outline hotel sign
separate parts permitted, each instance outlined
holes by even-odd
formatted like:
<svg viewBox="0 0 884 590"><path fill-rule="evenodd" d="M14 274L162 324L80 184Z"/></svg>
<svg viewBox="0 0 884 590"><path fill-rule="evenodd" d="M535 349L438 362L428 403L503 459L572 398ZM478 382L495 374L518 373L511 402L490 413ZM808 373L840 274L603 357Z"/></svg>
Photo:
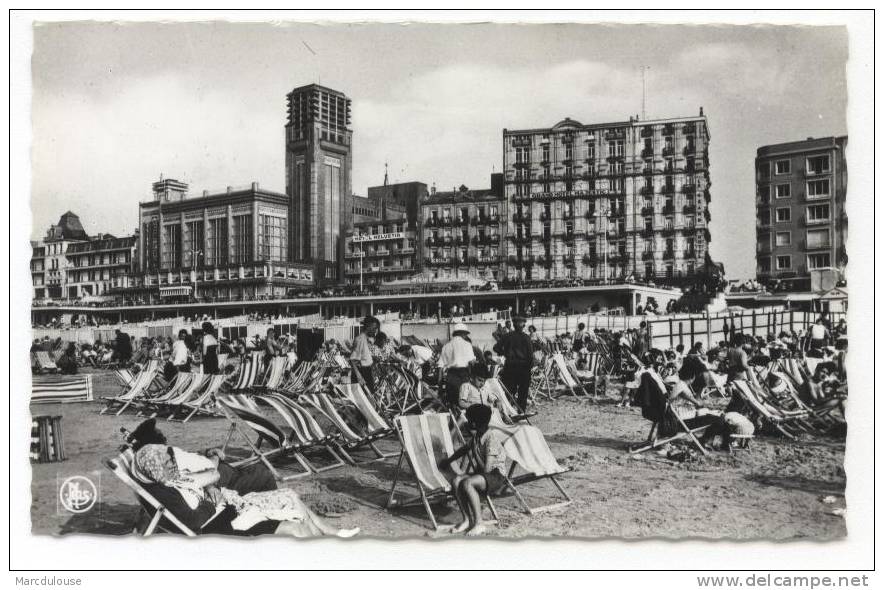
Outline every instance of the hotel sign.
<svg viewBox="0 0 884 590"><path fill-rule="evenodd" d="M581 190L563 191L547 192L531 193L530 197L538 199L550 199L573 198L603 196L610 196L617 193L607 190L594 189L592 190Z"/></svg>
<svg viewBox="0 0 884 590"><path fill-rule="evenodd" d="M370 235L360 235L352 237L352 242L356 243L377 241L399 239L404 239L405 235L404 232L395 232L391 233L387 233Z"/></svg>

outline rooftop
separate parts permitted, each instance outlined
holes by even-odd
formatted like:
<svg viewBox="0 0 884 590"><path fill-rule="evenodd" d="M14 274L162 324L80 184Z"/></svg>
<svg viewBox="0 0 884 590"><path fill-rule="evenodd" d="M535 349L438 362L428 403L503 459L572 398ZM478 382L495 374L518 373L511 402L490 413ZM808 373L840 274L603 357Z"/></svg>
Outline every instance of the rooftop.
<svg viewBox="0 0 884 590"><path fill-rule="evenodd" d="M796 152L843 147L847 142L847 135L840 136L831 136L819 138L808 137L804 140L794 141L768 145L759 147L757 151L757 157L766 157Z"/></svg>

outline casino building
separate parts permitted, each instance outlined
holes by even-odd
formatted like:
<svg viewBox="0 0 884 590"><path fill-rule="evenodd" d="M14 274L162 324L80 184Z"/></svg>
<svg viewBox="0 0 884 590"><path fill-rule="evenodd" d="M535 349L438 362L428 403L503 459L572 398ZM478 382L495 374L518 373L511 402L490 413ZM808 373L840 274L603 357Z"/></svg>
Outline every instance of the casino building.
<svg viewBox="0 0 884 590"><path fill-rule="evenodd" d="M212 194L205 190L200 197L188 197L188 184L172 179L165 179L153 184L153 200L139 204L139 267L142 271L138 284L119 290L126 298L152 302L168 302L249 300L284 297L290 290L311 287L313 283L313 264L289 262L288 244L288 196L260 188L257 182L239 190L229 186L225 192Z"/></svg>
<svg viewBox="0 0 884 590"><path fill-rule="evenodd" d="M643 121L633 118L623 122L586 124L567 118L552 127L503 131L504 193L508 207L506 241L506 277L515 280L594 279L621 281L629 277L676 284L703 270L710 237L708 228L710 193L708 149L710 138L707 122L701 107L699 116Z"/></svg>

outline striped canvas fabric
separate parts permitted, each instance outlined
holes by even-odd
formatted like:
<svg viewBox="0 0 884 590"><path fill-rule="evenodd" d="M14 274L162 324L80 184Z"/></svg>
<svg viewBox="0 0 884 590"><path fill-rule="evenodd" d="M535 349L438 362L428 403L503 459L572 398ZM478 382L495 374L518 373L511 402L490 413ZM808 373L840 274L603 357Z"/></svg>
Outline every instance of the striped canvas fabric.
<svg viewBox="0 0 884 590"><path fill-rule="evenodd" d="M439 470L437 464L440 459L451 456L455 450L450 428L450 414L422 414L401 416L394 419L402 441L403 447L408 456L416 478L427 492L439 490L450 491L451 487L449 481Z"/></svg>
<svg viewBox="0 0 884 590"><path fill-rule="evenodd" d="M32 382L32 388L31 403L85 402L93 400L92 375L83 375L72 377L51 377L34 378Z"/></svg>

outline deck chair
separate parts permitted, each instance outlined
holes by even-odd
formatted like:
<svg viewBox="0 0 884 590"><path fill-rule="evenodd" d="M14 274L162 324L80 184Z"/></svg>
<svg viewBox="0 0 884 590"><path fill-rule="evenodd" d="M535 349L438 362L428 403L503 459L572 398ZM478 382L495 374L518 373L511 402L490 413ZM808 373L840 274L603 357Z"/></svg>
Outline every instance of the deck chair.
<svg viewBox="0 0 884 590"><path fill-rule="evenodd" d="M137 374L129 390L115 397L104 398L106 405L99 413L104 414L112 409L116 409L115 415L118 416L133 404L148 396L154 384L158 379L159 375L157 365L149 365L149 368L143 370Z"/></svg>
<svg viewBox="0 0 884 590"><path fill-rule="evenodd" d="M135 379L135 376L129 368L119 368L117 369L113 369L113 374L119 385L122 389L122 391L128 390L131 386Z"/></svg>
<svg viewBox="0 0 884 590"><path fill-rule="evenodd" d="M301 399L316 411L321 413L326 419L334 425L341 435L341 440L336 443L338 452L345 460L354 465L361 463L353 456L358 450L365 449L372 451L374 457L360 462L364 463L388 458L398 454L394 453L385 454L374 444L377 440L391 433L383 432L372 434L366 432L360 426L347 421L340 413L336 404L327 394L315 393L302 395Z"/></svg>
<svg viewBox="0 0 884 590"><path fill-rule="evenodd" d="M349 384L336 384L334 389L351 402L356 407L366 420L369 428L369 434L391 433L393 430L387 422L377 411L375 407L369 399L364 387L361 384L355 383Z"/></svg>
<svg viewBox="0 0 884 590"><path fill-rule="evenodd" d="M199 375L203 384L195 386L190 393L182 395L182 400L170 405L174 408L166 420L171 421L180 421L185 424L196 415L218 416L219 414L209 409L215 401L215 397L224 385L226 379L224 375Z"/></svg>
<svg viewBox="0 0 884 590"><path fill-rule="evenodd" d="M148 492L132 472L132 466L134 459L134 454L129 448L121 453L118 457L105 459L104 463L107 468L130 489L134 492L141 507L151 518L149 524L141 534L148 537L157 530L166 532L183 534L192 537L197 536L197 532L190 529L161 504L155 497ZM224 509L219 507L219 512Z"/></svg>
<svg viewBox="0 0 884 590"><path fill-rule="evenodd" d="M504 417L513 423L520 421L524 421L530 423L529 419L538 413L533 411L523 413L519 411L517 404L510 393L503 384L496 376L485 381L484 390L498 401L498 405Z"/></svg>
<svg viewBox="0 0 884 590"><path fill-rule="evenodd" d="M561 382L565 388L572 396L577 397L588 394L584 385L580 383L576 376L572 373L562 353L560 352L552 355L553 368L554 374L557 374Z"/></svg>
<svg viewBox="0 0 884 590"><path fill-rule="evenodd" d="M270 362L265 373L263 382L256 386L263 389L270 390L280 389L284 383L288 364L288 357L273 357Z"/></svg>
<svg viewBox="0 0 884 590"><path fill-rule="evenodd" d="M648 369L640 377L640 388L647 388L647 394L653 397L653 408L643 407L643 415L653 422L647 438L647 444L637 448L630 448L630 454L637 454L660 447L672 441L686 439L704 455L708 455L707 451L695 436L708 429L708 425L692 429L688 427L684 421L673 409L669 403L665 385L660 377L655 371ZM677 426L677 431L674 435L660 439L656 438L665 420Z"/></svg>
<svg viewBox="0 0 884 590"><path fill-rule="evenodd" d="M467 456L456 464L452 464L450 473L446 475L439 470L438 463L440 459L450 457L456 449L465 444L451 414L426 414L399 416L394 419L394 425L402 447L393 482L387 502L387 509L422 504L435 530L440 530L439 525L431 507L431 501L440 498L447 498L455 494L450 482L454 475L464 473L469 464ZM394 495L403 470L403 464L406 459L418 489L418 495L399 500ZM493 516L493 521L498 521L498 516L491 498L485 495L486 502Z"/></svg>
<svg viewBox="0 0 884 590"><path fill-rule="evenodd" d="M267 467L278 481L284 482L311 475L317 471L301 452L303 445L294 431L287 432L261 413L240 404L238 400L221 394L216 398L220 409L231 420L231 426L222 450L226 449L236 432L246 441L252 455L231 464L235 467L260 461ZM292 457L304 470L283 476L270 459ZM258 435L257 441L253 442L244 427ZM272 447L266 451L259 450L265 440Z"/></svg>
<svg viewBox="0 0 884 590"><path fill-rule="evenodd" d="M526 424L521 424L499 429L509 436L504 442L504 448L508 457L512 462L506 478L511 489L528 514L533 514L570 505L572 500L555 477L572 469L561 467L553 455L541 431L536 427ZM557 490L565 500L531 508L516 486L548 478Z"/></svg>
<svg viewBox="0 0 884 590"><path fill-rule="evenodd" d="M767 401L763 392L755 388L748 380L736 380L731 382L732 390L766 423L789 439L795 439L798 431L803 429L794 422L808 416L807 412L786 412Z"/></svg>
<svg viewBox="0 0 884 590"><path fill-rule="evenodd" d="M232 391L247 391L252 389L258 384L262 374L263 362L263 352L257 351L249 354L241 363L240 370L235 380L230 387Z"/></svg>
<svg viewBox="0 0 884 590"><path fill-rule="evenodd" d="M137 401L137 404L139 408L135 416L143 416L150 411L154 411L150 417L155 417L159 409L165 405L170 401L181 395L183 391L187 390L200 375L200 374L179 372L172 381L166 391L147 399Z"/></svg>
<svg viewBox="0 0 884 590"><path fill-rule="evenodd" d="M255 397L256 401L270 406L285 422L290 430L290 438L297 441L299 452L310 468L315 474L346 465L344 461L337 451L337 442L332 434L325 432L309 411L293 400L280 394L263 394ZM321 467L315 467L304 454L309 451L325 451L333 460L331 464Z"/></svg>
<svg viewBox="0 0 884 590"><path fill-rule="evenodd" d="M58 367L53 359L47 351L38 351L34 353L34 366L37 370L37 372L51 372L53 373L58 371Z"/></svg>

